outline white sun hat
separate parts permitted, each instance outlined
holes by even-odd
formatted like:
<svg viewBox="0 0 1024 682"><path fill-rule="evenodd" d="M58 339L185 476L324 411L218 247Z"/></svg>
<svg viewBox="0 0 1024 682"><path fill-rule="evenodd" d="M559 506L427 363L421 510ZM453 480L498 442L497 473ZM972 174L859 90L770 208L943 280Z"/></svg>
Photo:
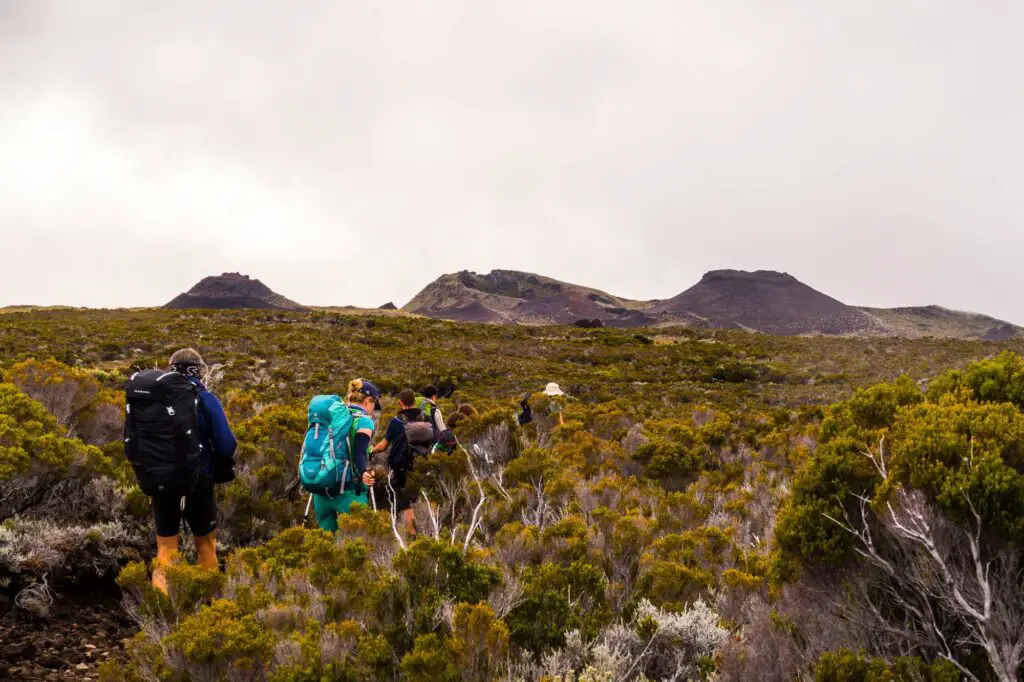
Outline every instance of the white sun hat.
<svg viewBox="0 0 1024 682"><path fill-rule="evenodd" d="M549 396L562 396L566 394L562 391L557 383L551 382L545 387L544 393Z"/></svg>

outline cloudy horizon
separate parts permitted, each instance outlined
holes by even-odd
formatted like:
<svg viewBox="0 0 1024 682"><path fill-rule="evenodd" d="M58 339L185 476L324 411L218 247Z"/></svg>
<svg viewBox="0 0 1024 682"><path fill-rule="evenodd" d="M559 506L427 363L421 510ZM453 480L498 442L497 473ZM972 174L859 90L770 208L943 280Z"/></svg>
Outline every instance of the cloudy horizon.
<svg viewBox="0 0 1024 682"><path fill-rule="evenodd" d="M0 0L0 230L6 256L0 272L0 305L160 306L207 276L237 270L304 304L376 307L390 300L401 306L440 274L463 270L520 269L638 299L674 297L712 269L780 270L848 304L887 307L936 304L1024 323L1024 273L1016 261L1024 246L1024 207L1015 185L1024 172L1024 93L1015 73L1024 56L1021 3L898 0L830 3L755 0L592 2L419 0L395 9L370 1L134 3L127 0Z"/></svg>

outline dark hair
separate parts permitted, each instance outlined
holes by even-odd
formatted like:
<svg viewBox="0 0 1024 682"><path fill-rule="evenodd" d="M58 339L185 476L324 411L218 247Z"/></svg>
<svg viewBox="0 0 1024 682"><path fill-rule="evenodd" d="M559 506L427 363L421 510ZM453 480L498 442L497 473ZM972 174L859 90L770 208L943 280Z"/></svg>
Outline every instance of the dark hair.
<svg viewBox="0 0 1024 682"><path fill-rule="evenodd" d="M423 396L427 398L432 400L436 398L438 394L438 388L434 385L430 384L423 388L421 392Z"/></svg>
<svg viewBox="0 0 1024 682"><path fill-rule="evenodd" d="M398 395L398 399L404 408L410 408L415 407L416 401L416 396L413 390L408 388L401 391Z"/></svg>

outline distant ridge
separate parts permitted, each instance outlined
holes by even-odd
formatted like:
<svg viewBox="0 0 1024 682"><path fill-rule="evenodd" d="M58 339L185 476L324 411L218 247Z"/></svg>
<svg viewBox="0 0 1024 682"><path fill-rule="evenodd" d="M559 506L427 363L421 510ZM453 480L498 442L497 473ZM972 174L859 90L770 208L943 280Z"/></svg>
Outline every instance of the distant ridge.
<svg viewBox="0 0 1024 682"><path fill-rule="evenodd" d="M877 319L820 292L801 282L789 274L770 271L749 272L733 270L719 270L706 273L697 284L679 295L653 306L653 312L675 315L688 313L709 320L712 326L742 328L783 335L813 334L842 335L869 332L881 327Z"/></svg>
<svg viewBox="0 0 1024 682"><path fill-rule="evenodd" d="M425 287L401 310L445 320L501 324L566 325L599 320L603 326L632 327L677 326L744 329L779 335L820 335L918 338L927 336L970 339L1005 340L1024 337L1024 328L980 314L952 311L938 306L880 309L851 306L810 287L789 274L772 271L717 270L706 273L696 285L666 300L634 301L594 289L520 271L496 270L483 275L468 271L444 275Z"/></svg>
<svg viewBox="0 0 1024 682"><path fill-rule="evenodd" d="M926 337L941 337L973 338L992 341L1006 341L1024 336L1022 328L1011 323L982 314L952 310L936 305L917 307L907 307L888 309L861 307L859 309L877 319L896 336L913 338Z"/></svg>
<svg viewBox="0 0 1024 682"><path fill-rule="evenodd" d="M260 281L238 273L225 273L218 276L211 276L203 279L188 291L176 297L164 306L165 308L186 309L227 309L246 308L291 311L306 311L306 308L276 293Z"/></svg>
<svg viewBox="0 0 1024 682"><path fill-rule="evenodd" d="M598 319L611 326L646 326L655 321L643 312L650 305L619 298L598 290L571 284L534 274L508 270L496 270L484 275L466 271L442 276L423 290L404 307L405 311L443 319L478 322L538 324L571 324L580 319Z"/></svg>

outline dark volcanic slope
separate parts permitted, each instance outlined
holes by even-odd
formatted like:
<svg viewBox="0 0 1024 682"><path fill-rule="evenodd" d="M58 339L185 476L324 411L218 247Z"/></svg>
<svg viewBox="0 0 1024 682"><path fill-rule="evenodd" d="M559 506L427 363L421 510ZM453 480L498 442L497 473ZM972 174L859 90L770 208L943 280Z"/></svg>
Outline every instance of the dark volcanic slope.
<svg viewBox="0 0 1024 682"><path fill-rule="evenodd" d="M771 271L750 272L731 270L708 271L699 283L675 297L664 301L636 301L529 273L497 269L484 275L466 271L445 275L430 284L402 309L409 312L447 320L503 324L562 325L599 320L604 326L629 327L651 327L675 325L705 328L741 328L782 335L817 334L915 338L924 337L1002 340L1024 337L1024 329L983 315L948 310L938 307L883 309L852 307L812 288L788 274Z"/></svg>
<svg viewBox="0 0 1024 682"><path fill-rule="evenodd" d="M570 324L581 319L598 319L611 326L641 326L653 323L642 310L649 305L615 297L600 291L528 273L506 270L496 270L484 275L466 271L443 276L429 285L404 307L406 311L442 319L478 322L538 324Z"/></svg>
<svg viewBox="0 0 1024 682"><path fill-rule="evenodd" d="M302 311L306 308L274 292L260 281L238 273L225 273L219 276L206 277L188 291L178 296L164 306L168 308L209 309L223 309L246 308L297 311Z"/></svg>
<svg viewBox="0 0 1024 682"><path fill-rule="evenodd" d="M881 326L875 318L809 287L788 274L769 271L748 272L731 270L720 270L707 273L698 284L675 297L659 303L652 308L653 312L673 316L688 313L705 318L710 326L724 328L743 328L776 334L853 334L873 331Z"/></svg>

